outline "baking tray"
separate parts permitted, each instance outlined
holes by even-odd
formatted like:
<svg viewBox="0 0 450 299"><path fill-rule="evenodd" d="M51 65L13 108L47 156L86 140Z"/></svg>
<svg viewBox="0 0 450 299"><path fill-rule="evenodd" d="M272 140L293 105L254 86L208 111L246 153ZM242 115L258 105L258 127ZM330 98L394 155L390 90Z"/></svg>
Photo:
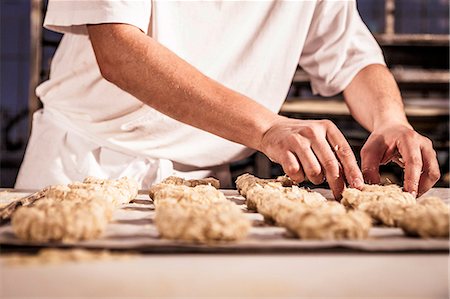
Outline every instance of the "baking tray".
<svg viewBox="0 0 450 299"><path fill-rule="evenodd" d="M401 229L396 228L378 227L371 228L368 240L303 240L295 238L283 228L265 223L262 215L247 211L244 199L234 190L222 190L228 199L239 205L253 224L248 237L242 241L227 243L196 244L174 241L159 238L158 232L153 223L154 215L154 207L145 191L141 191L135 200L115 211L113 220L108 226L102 237L95 240L85 241L70 244L52 243L28 243L16 238L10 224L0 226L0 247L5 248L13 248L70 247L99 249L126 250L153 253L264 253L337 251L384 252L449 252L449 239L422 239L405 236ZM0 203L8 202L15 198L29 194L29 192L18 192L19 190L0 191ZM450 190L446 188L434 188L425 195L438 196L448 203ZM331 196L331 191L323 189L314 189L329 199Z"/></svg>

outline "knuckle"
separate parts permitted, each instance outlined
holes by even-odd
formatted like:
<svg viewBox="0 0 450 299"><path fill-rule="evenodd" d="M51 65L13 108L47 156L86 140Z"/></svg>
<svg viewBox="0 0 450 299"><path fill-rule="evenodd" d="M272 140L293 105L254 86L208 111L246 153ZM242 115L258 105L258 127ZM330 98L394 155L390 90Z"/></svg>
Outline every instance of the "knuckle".
<svg viewBox="0 0 450 299"><path fill-rule="evenodd" d="M289 135L286 139L286 142L290 145L291 145L299 143L298 137L294 134Z"/></svg>
<svg viewBox="0 0 450 299"><path fill-rule="evenodd" d="M415 140L416 138L417 140L418 134L413 130L408 130L410 131L407 131L406 135L405 133L406 138Z"/></svg>
<svg viewBox="0 0 450 299"><path fill-rule="evenodd" d="M296 172L291 175L287 174L292 180L298 183L301 182L303 182L305 178L303 174L304 173L298 172Z"/></svg>
<svg viewBox="0 0 450 299"><path fill-rule="evenodd" d="M428 138L424 137L424 142L425 146L430 147L428 148L433 148L433 142Z"/></svg>
<svg viewBox="0 0 450 299"><path fill-rule="evenodd" d="M316 135L316 130L311 126L307 126L301 129L301 135L305 136L306 138L311 139L315 137Z"/></svg>
<svg viewBox="0 0 450 299"><path fill-rule="evenodd" d="M428 171L428 176L430 179L431 180L435 182L439 180L441 176L440 170L438 169L432 169Z"/></svg>
<svg viewBox="0 0 450 299"><path fill-rule="evenodd" d="M320 120L321 125L322 125L327 128L334 126L334 123L331 121L327 119L322 119L324 120Z"/></svg>
<svg viewBox="0 0 450 299"><path fill-rule="evenodd" d="M307 173L308 177L312 178L321 177L322 177L322 173L320 168L319 168L313 167L315 168L310 168Z"/></svg>
<svg viewBox="0 0 450 299"><path fill-rule="evenodd" d="M421 157L417 156L411 156L406 159L405 160L405 164L409 166L416 167L422 166L422 161Z"/></svg>
<svg viewBox="0 0 450 299"><path fill-rule="evenodd" d="M297 167L297 166L290 163L289 163L283 167L284 170L287 175L292 176L298 173L299 171L299 167Z"/></svg>
<svg viewBox="0 0 450 299"><path fill-rule="evenodd" d="M366 156L369 152L370 151L369 144L367 143L361 148L360 152L361 156Z"/></svg>
<svg viewBox="0 0 450 299"><path fill-rule="evenodd" d="M327 174L334 176L340 175L339 174L339 167L336 159L330 158L325 160L324 160L322 164L323 166L326 170Z"/></svg>
<svg viewBox="0 0 450 299"><path fill-rule="evenodd" d="M353 156L353 152L349 145L345 145L344 146L340 146L338 147L338 151L339 155L343 157L344 158L348 158Z"/></svg>

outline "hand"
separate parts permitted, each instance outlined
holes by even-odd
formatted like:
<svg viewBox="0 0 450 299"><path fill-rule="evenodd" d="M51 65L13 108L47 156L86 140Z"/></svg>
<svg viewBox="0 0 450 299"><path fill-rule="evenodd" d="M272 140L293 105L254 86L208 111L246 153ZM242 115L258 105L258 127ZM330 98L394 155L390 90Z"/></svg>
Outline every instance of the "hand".
<svg viewBox="0 0 450 299"><path fill-rule="evenodd" d="M408 124L385 124L381 127L374 130L368 139L361 151L362 167L363 174L366 182L376 184L380 182L379 165L383 165L393 161L405 168L404 185L404 190L411 193L415 196L420 195L427 191L439 180L440 176L439 166L436 157L436 153L433 148L432 143L429 139L419 134Z"/></svg>
<svg viewBox="0 0 450 299"><path fill-rule="evenodd" d="M336 126L330 120L301 120L279 117L275 123L267 130L262 139L261 144L260 151L267 155L271 160L280 164L287 175L296 182L301 182L307 177L312 183L319 184L323 182L326 177L328 183L336 199L340 197L345 185L345 181L342 173L343 172L347 181L352 187L359 188L363 187L363 176L358 166L352 150L345 138Z"/></svg>

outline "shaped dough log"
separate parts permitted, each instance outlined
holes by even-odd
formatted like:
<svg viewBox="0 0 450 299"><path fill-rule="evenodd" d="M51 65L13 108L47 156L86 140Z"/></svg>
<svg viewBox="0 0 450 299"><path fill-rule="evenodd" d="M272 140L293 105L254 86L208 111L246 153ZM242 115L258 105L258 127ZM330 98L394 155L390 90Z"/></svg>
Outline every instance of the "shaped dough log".
<svg viewBox="0 0 450 299"><path fill-rule="evenodd" d="M63 200L59 198L43 198L37 202L32 206L19 208L12 216L12 228L16 235L22 240L36 242L49 242L53 241L70 242L95 238L101 235L112 216L113 208L112 204L100 198L95 198L84 200Z"/></svg>
<svg viewBox="0 0 450 299"><path fill-rule="evenodd" d="M304 189L297 186L293 186L289 188L280 188L271 184L267 184L263 186L257 184L248 191L246 200L247 208L251 210L257 210L264 215L268 217L266 210L274 208L272 201L276 200L285 199L297 203L305 204L306 206L315 207L321 206L327 202L326 198L319 193ZM269 204L269 208L265 206Z"/></svg>
<svg viewBox="0 0 450 299"><path fill-rule="evenodd" d="M179 202L185 201L188 202L193 202L205 204L218 201L225 201L227 200L224 194L215 188L209 185L199 185L195 187L188 187L184 185L160 184L159 189L153 193L153 201L156 207L161 201L168 199L173 199Z"/></svg>
<svg viewBox="0 0 450 299"><path fill-rule="evenodd" d="M391 199L403 204L415 204L416 202L415 198L411 194L407 192L403 192L399 186L395 185L388 185L384 186L376 185L365 185L362 190L351 188L346 188L343 193L341 203L345 206L351 208L356 208L362 203L371 202L375 202L380 201L386 199Z"/></svg>
<svg viewBox="0 0 450 299"><path fill-rule="evenodd" d="M371 225L371 218L366 214L359 211L351 211L347 212L343 210L332 207L323 206L315 209L299 210L289 213L286 218L282 222L287 229L302 239L320 239L324 240L341 239L363 239L367 238Z"/></svg>
<svg viewBox="0 0 450 299"><path fill-rule="evenodd" d="M254 176L248 173L246 173L236 178L236 185L239 192L243 197L246 197L249 190L257 185L263 186L269 184L274 188L290 187L296 184L286 176L281 176L276 179L262 179Z"/></svg>
<svg viewBox="0 0 450 299"><path fill-rule="evenodd" d="M118 193L123 198L122 202L127 203L136 198L138 194L139 184L135 179L127 177L123 177L119 179L115 180L109 179L100 179L92 177L88 177L82 182L86 184L99 185L105 188L105 190L115 189Z"/></svg>
<svg viewBox="0 0 450 299"><path fill-rule="evenodd" d="M371 225L371 220L369 216L362 212L358 211L347 212L344 206L336 202L328 202L321 194L294 186L287 188L271 182L260 185L254 177L248 176L241 178L240 185L246 194L248 207L254 208L267 219L273 220L279 225L285 227L299 238L308 239L360 239L367 238Z"/></svg>
<svg viewBox="0 0 450 299"><path fill-rule="evenodd" d="M233 203L226 200L206 203L183 201L179 201L175 199L167 199L160 202L156 207L155 224L162 238L204 243L214 241L233 241L240 240L246 237L250 228L250 222L241 211L238 206Z"/></svg>
<svg viewBox="0 0 450 299"><path fill-rule="evenodd" d="M214 187L215 189L219 189L220 188L220 184L219 180L216 179L211 177L203 179L197 180L186 180L182 178L174 176L170 176L162 181L161 183L154 185L150 188L149 193L150 198L154 199L155 193L162 189L166 189L168 184L169 185L173 185L191 187L195 187L201 185L207 185Z"/></svg>
<svg viewBox="0 0 450 299"><path fill-rule="evenodd" d="M399 225L407 235L418 236L424 238L449 238L449 206L440 199L438 198L429 197L421 200L417 204L406 208L402 217L399 221Z"/></svg>

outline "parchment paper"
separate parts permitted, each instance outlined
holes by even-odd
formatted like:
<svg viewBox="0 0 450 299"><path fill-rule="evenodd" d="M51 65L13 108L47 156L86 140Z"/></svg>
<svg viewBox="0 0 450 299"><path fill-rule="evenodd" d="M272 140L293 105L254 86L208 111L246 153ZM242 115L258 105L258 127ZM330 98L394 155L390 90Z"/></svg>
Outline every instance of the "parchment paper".
<svg viewBox="0 0 450 299"><path fill-rule="evenodd" d="M291 252L322 251L344 250L374 252L397 252L412 251L416 252L439 251L449 251L449 239L423 239L408 237L403 234L402 230L397 228L375 227L370 232L369 239L356 241L348 240L329 241L296 239L283 228L270 225L264 222L263 216L257 213L247 212L244 200L235 190L222 190L228 198L240 206L246 212L246 216L252 220L253 225L247 238L239 242L206 244L196 244L160 239L156 228L153 224L154 206L144 191L131 203L122 207L115 212L113 222L109 224L103 236L95 240L79 242L73 244L45 243L33 244L24 242L15 237L10 224L0 226L0 245L47 247L45 246L63 247L101 248L119 250L135 250L144 252L165 253L191 253L196 252L219 253ZM436 188L429 191L425 196L437 196L449 203L450 188ZM23 196L30 193L18 193L13 190L9 192L0 192L0 202L5 203L18 195ZM326 197L331 198L331 190L315 189Z"/></svg>

